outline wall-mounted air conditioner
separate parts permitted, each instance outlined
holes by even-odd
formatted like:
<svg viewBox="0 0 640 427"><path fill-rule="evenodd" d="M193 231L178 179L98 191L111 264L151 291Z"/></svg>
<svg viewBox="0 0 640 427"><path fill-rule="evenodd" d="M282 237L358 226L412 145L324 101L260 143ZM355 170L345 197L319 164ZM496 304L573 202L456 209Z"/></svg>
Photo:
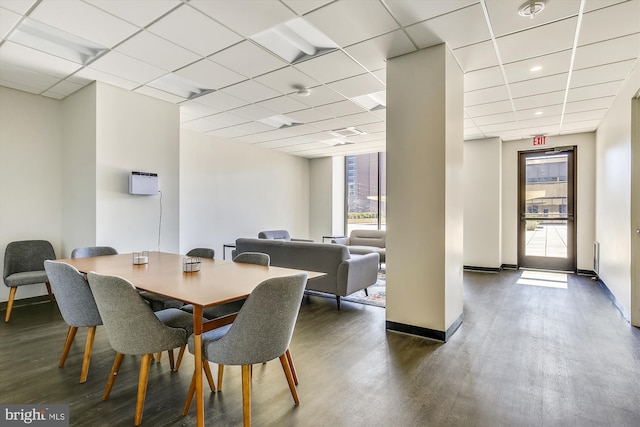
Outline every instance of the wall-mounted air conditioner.
<svg viewBox="0 0 640 427"><path fill-rule="evenodd" d="M129 176L129 194L140 195L157 195L159 192L158 177L157 173L132 171Z"/></svg>

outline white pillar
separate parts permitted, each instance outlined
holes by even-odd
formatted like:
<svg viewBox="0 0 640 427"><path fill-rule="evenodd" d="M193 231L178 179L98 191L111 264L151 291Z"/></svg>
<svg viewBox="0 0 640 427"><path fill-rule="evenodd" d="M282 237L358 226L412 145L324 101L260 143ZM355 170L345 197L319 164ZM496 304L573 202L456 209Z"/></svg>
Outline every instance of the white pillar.
<svg viewBox="0 0 640 427"><path fill-rule="evenodd" d="M387 329L410 333L446 341L462 323L463 299L463 184L462 176L463 158L463 73L447 46L443 44L388 60L387 65L387 305Z"/></svg>

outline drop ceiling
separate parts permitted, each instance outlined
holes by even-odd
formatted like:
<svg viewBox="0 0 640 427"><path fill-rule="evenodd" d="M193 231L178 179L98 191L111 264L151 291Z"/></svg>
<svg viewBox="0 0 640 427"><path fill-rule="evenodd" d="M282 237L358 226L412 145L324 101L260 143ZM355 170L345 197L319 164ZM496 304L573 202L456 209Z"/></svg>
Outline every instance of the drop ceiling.
<svg viewBox="0 0 640 427"><path fill-rule="evenodd" d="M640 0L547 0L545 9L532 19L519 16L518 10L525 0L121 0L0 0L0 85L56 99L63 99L95 80L180 105L182 128L308 158L385 151L385 65L387 59L446 42L464 73L465 140L497 136L505 140L523 139L538 134L555 135L595 131L621 87L640 60ZM18 36L21 24L31 22L48 26L103 47L94 60L72 60L43 48L27 47ZM299 41L303 54L276 54L261 44L264 39L298 26L312 27L323 37L323 49L314 49ZM176 82L189 82L188 90L171 91ZM303 88L310 90L306 96L297 93ZM356 128L357 133L343 131Z"/></svg>

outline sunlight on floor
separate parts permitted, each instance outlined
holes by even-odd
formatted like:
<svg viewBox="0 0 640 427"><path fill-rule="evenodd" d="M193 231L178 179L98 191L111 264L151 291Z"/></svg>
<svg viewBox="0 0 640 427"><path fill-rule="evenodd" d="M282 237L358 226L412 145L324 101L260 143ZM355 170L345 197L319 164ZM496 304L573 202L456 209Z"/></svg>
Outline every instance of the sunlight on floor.
<svg viewBox="0 0 640 427"><path fill-rule="evenodd" d="M515 283L520 285L549 287L553 288L564 289L568 288L568 277L566 273L559 273L536 271L528 271L523 271L520 279Z"/></svg>

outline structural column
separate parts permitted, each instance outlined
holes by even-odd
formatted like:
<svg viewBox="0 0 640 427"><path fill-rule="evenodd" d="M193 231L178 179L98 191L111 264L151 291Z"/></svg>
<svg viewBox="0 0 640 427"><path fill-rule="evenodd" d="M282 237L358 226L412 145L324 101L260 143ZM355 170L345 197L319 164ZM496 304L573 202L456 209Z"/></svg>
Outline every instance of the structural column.
<svg viewBox="0 0 640 427"><path fill-rule="evenodd" d="M409 333L446 341L462 323L463 312L463 73L449 49L443 44L392 59L387 62L387 305L387 329Z"/></svg>

